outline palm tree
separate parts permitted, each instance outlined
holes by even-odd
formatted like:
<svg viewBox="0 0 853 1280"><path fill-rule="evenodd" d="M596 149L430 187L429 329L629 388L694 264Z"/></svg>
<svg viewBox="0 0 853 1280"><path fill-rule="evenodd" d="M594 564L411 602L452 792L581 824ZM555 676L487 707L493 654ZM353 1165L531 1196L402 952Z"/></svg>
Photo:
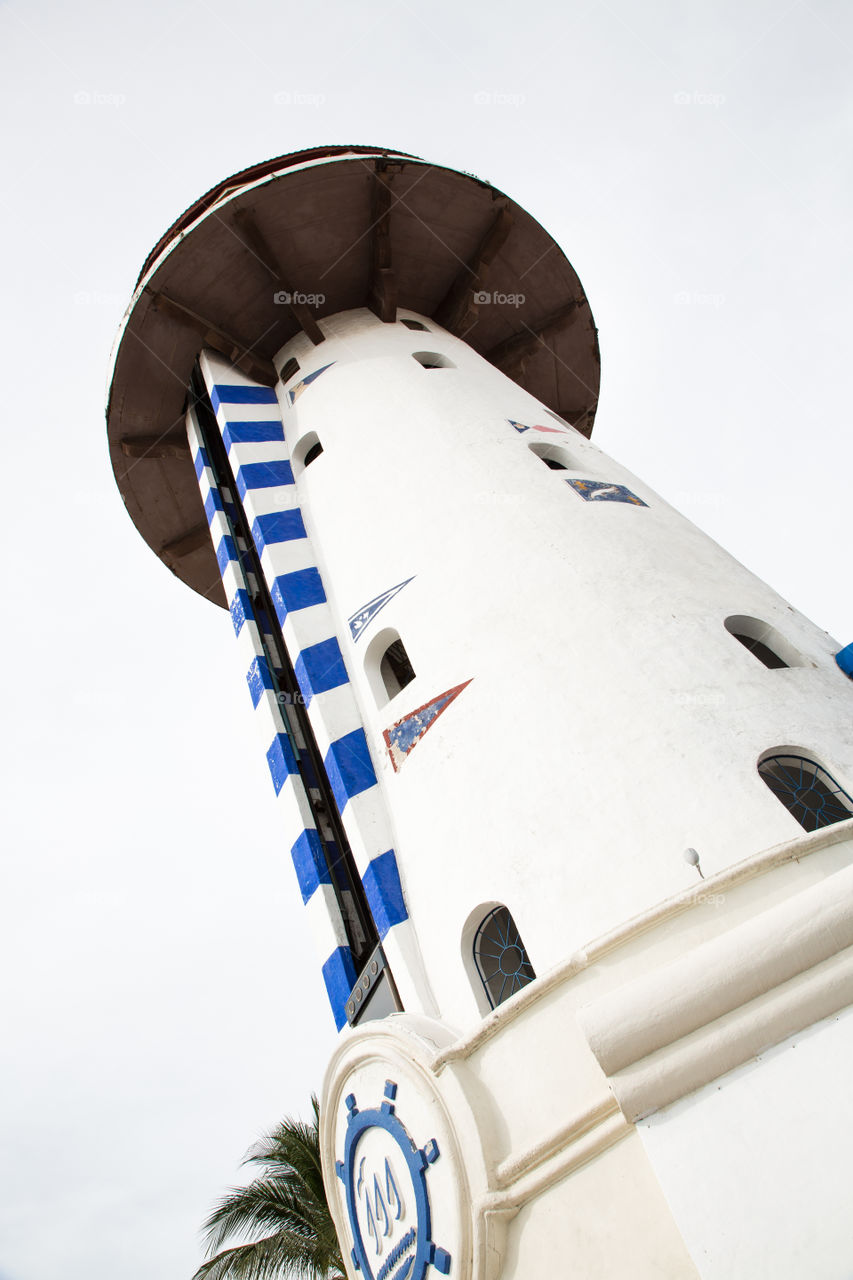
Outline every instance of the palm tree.
<svg viewBox="0 0 853 1280"><path fill-rule="evenodd" d="M343 1260L324 1189L319 1148L319 1105L316 1096L312 1096L313 1120L311 1124L287 1118L249 1150L242 1163L262 1166L263 1172L246 1186L235 1188L221 1200L204 1225L208 1258L197 1271L192 1280L313 1280L346 1280ZM225 1241L250 1237L246 1242L223 1249Z"/></svg>

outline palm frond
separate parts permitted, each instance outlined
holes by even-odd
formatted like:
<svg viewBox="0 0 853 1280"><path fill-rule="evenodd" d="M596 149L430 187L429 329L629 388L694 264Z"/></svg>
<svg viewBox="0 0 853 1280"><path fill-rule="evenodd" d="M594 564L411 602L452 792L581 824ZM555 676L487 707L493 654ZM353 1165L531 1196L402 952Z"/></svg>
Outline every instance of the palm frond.
<svg viewBox="0 0 853 1280"><path fill-rule="evenodd" d="M230 1189L203 1224L208 1257L192 1280L286 1280L298 1276L302 1280L344 1280L344 1265L324 1190L319 1145L319 1106L316 1096L312 1096L313 1124L287 1118L270 1133L262 1136L246 1154L243 1164L262 1166L264 1172L245 1186ZM242 1239L247 1242L222 1250L227 1240Z"/></svg>
<svg viewBox="0 0 853 1280"><path fill-rule="evenodd" d="M296 1280L344 1280L343 1274L339 1269L330 1270L324 1258L315 1259L306 1253L304 1240L300 1238L290 1239L285 1232L219 1252L216 1256L201 1265L193 1276L194 1280Z"/></svg>

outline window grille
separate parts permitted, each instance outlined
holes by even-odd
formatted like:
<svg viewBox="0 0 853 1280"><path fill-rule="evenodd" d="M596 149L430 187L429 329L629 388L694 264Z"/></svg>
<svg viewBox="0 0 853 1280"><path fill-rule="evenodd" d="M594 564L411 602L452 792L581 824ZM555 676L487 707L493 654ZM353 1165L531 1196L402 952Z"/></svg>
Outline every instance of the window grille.
<svg viewBox="0 0 853 1280"><path fill-rule="evenodd" d="M473 949L475 964L491 1007L495 1008L535 979L535 972L511 914L505 906L498 906L489 912L480 924L474 940Z"/></svg>
<svg viewBox="0 0 853 1280"><path fill-rule="evenodd" d="M811 759L792 754L779 754L765 758L758 766L759 774L768 787L806 831L812 831L853 817L853 800L826 770Z"/></svg>

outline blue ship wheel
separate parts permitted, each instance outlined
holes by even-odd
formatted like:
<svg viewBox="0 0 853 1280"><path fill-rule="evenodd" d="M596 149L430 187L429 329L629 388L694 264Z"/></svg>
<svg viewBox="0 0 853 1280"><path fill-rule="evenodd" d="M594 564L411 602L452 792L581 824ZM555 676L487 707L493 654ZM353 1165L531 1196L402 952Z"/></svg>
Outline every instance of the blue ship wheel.
<svg viewBox="0 0 853 1280"><path fill-rule="evenodd" d="M379 1108L359 1111L354 1093L345 1099L348 1113L344 1158L336 1163L336 1171L344 1185L350 1226L354 1243L351 1262L366 1280L423 1280L430 1264L442 1275L450 1274L451 1255L431 1241L431 1215L427 1181L427 1173L441 1154L434 1138L418 1149L395 1112L396 1083L390 1080L385 1083L384 1099ZM381 1176L373 1169L373 1187L367 1186L365 1202L369 1240L364 1239L358 1211L360 1194L365 1188L365 1157L359 1158L359 1145L365 1135L375 1129L382 1130L391 1138L403 1160L414 1202L415 1219L391 1248L385 1259L381 1259L380 1228L386 1237L392 1234L392 1220L406 1222L409 1215L387 1158ZM370 1238L376 1241L377 1258L370 1257Z"/></svg>

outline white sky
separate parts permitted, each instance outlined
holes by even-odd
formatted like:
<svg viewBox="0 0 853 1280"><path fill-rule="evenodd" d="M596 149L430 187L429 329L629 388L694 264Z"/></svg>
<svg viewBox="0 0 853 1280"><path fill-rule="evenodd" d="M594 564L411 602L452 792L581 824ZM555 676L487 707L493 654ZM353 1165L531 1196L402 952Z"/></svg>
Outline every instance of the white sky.
<svg viewBox="0 0 853 1280"><path fill-rule="evenodd" d="M518 199L558 239L580 274L601 333L602 393L595 438L841 642L853 640L848 537L852 454L849 405L850 243L853 12L843 0L633 0L568 4L394 0L297 5L266 0L67 4L0 0L0 89L4 110L3 289L6 623L2 633L4 833L0 914L0 1280L186 1280L200 1260L198 1228L254 1137L285 1113L304 1112L321 1076L334 1034L227 615L192 595L157 562L124 513L109 467L102 415L109 348L144 256L174 218L215 181L255 161L319 143L380 143L479 174Z"/></svg>

